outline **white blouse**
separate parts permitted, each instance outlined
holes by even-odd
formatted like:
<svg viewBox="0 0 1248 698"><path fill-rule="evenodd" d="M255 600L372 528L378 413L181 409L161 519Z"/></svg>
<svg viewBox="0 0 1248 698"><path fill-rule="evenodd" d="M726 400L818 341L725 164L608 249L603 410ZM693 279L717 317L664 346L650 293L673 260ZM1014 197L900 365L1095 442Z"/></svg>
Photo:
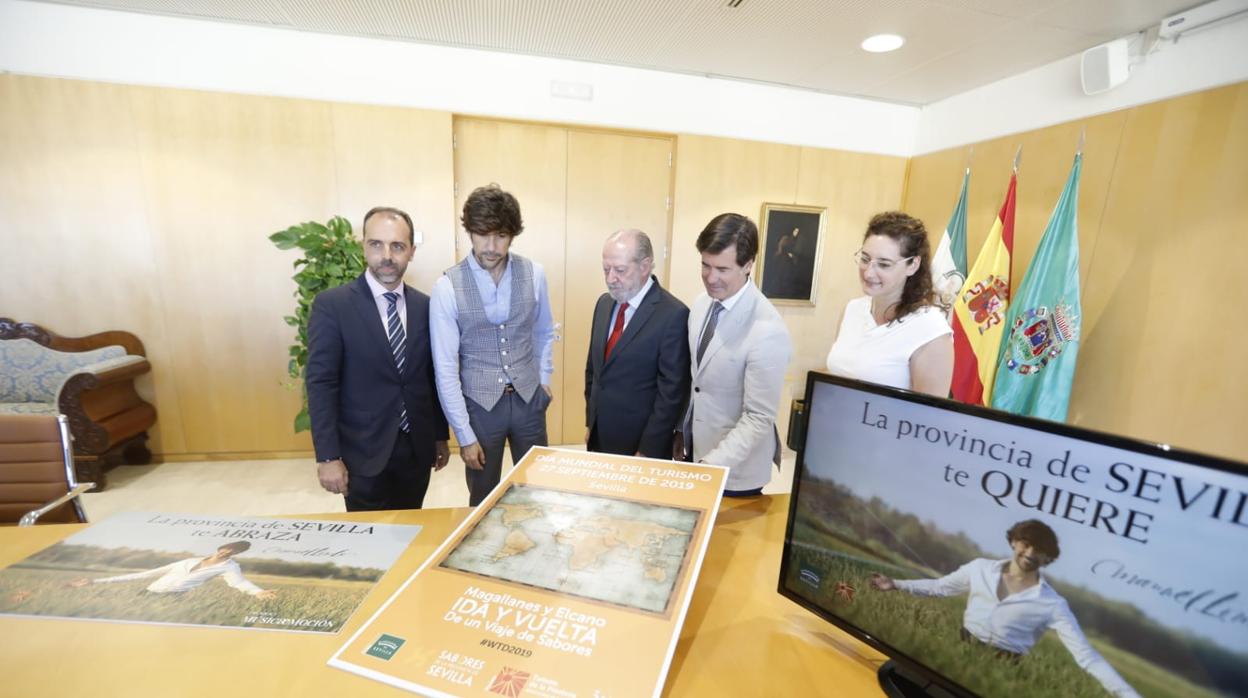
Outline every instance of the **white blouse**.
<svg viewBox="0 0 1248 698"><path fill-rule="evenodd" d="M926 306L911 313L898 321L877 325L871 313L871 298L864 296L850 301L847 305L837 337L827 357L827 370L833 374L905 389L912 389L909 360L916 350L932 340L953 332L944 313L936 306Z"/></svg>

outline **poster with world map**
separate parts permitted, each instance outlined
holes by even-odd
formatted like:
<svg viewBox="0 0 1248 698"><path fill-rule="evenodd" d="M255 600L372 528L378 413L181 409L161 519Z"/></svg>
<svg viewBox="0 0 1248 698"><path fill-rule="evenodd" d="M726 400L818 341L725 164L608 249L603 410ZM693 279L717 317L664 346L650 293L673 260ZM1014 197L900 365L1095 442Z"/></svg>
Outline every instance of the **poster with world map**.
<svg viewBox="0 0 1248 698"><path fill-rule="evenodd" d="M442 567L599 601L627 608L666 614L701 514L696 510L532 487L510 486L489 512L482 516L471 532L440 563Z"/></svg>
<svg viewBox="0 0 1248 698"><path fill-rule="evenodd" d="M333 666L428 696L601 698L660 695L710 536L728 470L721 467L535 447L382 608L329 660Z"/></svg>

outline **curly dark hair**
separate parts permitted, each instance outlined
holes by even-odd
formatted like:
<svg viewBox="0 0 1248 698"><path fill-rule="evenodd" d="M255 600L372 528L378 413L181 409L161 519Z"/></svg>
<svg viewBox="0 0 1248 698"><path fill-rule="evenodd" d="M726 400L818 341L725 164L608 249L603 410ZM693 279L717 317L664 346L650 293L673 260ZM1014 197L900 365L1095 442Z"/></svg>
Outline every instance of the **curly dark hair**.
<svg viewBox="0 0 1248 698"><path fill-rule="evenodd" d="M870 219L863 241L874 235L885 236L895 241L899 246L902 258L917 257L920 262L918 270L906 279L901 298L896 307L894 320L900 320L909 314L929 305L936 305L931 274L931 254L927 231L922 221L900 211L890 211L877 214Z"/></svg>
<svg viewBox="0 0 1248 698"><path fill-rule="evenodd" d="M513 195L505 191L495 182L475 189L465 201L461 218L462 226L471 234L483 234L499 233L514 238L523 232L523 223L518 202Z"/></svg>
<svg viewBox="0 0 1248 698"><path fill-rule="evenodd" d="M698 251L719 254L729 247L735 245L735 256L737 265L743 267L756 258L759 246L757 226L748 217L734 213L724 213L716 216L710 221L696 239L695 246Z"/></svg>
<svg viewBox="0 0 1248 698"><path fill-rule="evenodd" d="M1016 540L1028 543L1036 550L1047 556L1050 562L1056 560L1060 554L1060 549L1055 532L1046 524L1036 519L1028 519L1014 524L1007 532L1007 541L1012 543Z"/></svg>

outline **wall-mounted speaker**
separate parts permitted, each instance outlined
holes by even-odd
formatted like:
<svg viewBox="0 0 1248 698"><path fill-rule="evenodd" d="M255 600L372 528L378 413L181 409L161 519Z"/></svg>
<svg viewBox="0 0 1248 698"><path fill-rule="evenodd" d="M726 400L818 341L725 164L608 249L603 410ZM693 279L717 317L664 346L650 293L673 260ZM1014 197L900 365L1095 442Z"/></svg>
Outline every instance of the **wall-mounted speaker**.
<svg viewBox="0 0 1248 698"><path fill-rule="evenodd" d="M1086 50L1081 56L1081 82L1084 93L1090 95L1102 93L1120 85L1128 79L1130 66L1128 39L1118 39Z"/></svg>

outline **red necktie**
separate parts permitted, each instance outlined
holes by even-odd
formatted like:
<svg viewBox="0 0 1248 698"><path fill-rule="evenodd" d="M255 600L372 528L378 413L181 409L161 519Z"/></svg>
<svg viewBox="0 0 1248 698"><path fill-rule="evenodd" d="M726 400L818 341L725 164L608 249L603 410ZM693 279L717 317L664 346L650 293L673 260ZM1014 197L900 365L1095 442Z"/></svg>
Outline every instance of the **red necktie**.
<svg viewBox="0 0 1248 698"><path fill-rule="evenodd" d="M609 358L612 350L620 338L624 329L625 317L625 313L630 305L626 302L619 307L615 322L606 344L604 360Z"/></svg>

